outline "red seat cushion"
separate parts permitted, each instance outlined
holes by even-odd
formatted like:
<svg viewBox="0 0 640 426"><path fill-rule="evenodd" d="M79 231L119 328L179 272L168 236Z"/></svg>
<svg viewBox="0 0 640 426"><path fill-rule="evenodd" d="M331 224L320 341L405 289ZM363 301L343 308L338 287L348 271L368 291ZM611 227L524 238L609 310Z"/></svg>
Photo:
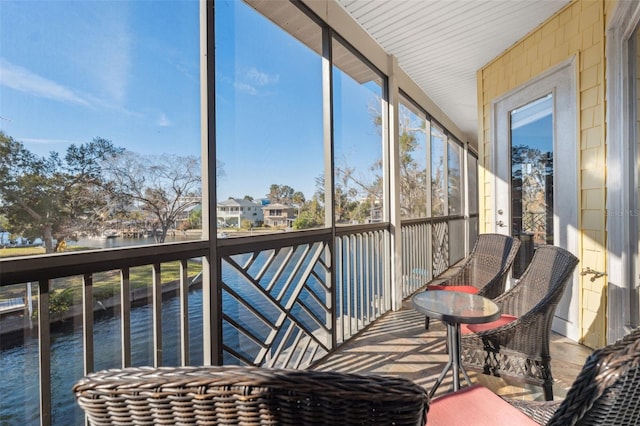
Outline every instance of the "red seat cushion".
<svg viewBox="0 0 640 426"><path fill-rule="evenodd" d="M472 286L464 285L429 285L426 290L439 290L454 291L467 293L472 294L478 294L478 289Z"/></svg>
<svg viewBox="0 0 640 426"><path fill-rule="evenodd" d="M461 324L460 330L462 334L466 334L476 332L481 332L493 329L509 323L514 321L518 318L512 315L506 314L501 314L500 318L492 322L479 324Z"/></svg>
<svg viewBox="0 0 640 426"><path fill-rule="evenodd" d="M427 415L426 426L479 426L486 425L495 426L506 425L510 426L531 425L538 425L536 422L485 387L478 385L474 385L432 400Z"/></svg>

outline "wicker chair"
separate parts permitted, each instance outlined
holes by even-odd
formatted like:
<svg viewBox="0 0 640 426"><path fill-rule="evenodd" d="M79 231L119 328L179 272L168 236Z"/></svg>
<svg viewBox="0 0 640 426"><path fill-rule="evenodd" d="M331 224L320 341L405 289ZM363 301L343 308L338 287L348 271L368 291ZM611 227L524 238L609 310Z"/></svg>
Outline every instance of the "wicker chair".
<svg viewBox="0 0 640 426"><path fill-rule="evenodd" d="M465 367L493 375L513 378L543 387L546 400L553 400L553 380L551 371L549 341L552 323L556 308L578 262L576 257L564 249L550 245L543 245L537 248L531 261L516 285L493 301L501 307L502 317L492 324L463 325L461 341L461 357Z"/></svg>
<svg viewBox="0 0 640 426"><path fill-rule="evenodd" d="M493 299L504 292L506 279L521 244L519 240L507 235L487 233L479 235L475 245L468 257L454 274L441 280L434 280L427 286L427 290L441 290L464 291L475 293ZM429 317L425 317L425 328L429 330Z"/></svg>
<svg viewBox="0 0 640 426"><path fill-rule="evenodd" d="M587 359L581 371L572 385L563 401L542 402L515 400L506 400L540 424L552 426L593 425L640 425L640 328L636 328L624 338L613 344L593 352Z"/></svg>
<svg viewBox="0 0 640 426"><path fill-rule="evenodd" d="M77 382L73 388L78 403L85 412L91 425L124 425L139 424L152 425L173 424L296 425L388 425L425 425L428 399L425 389L409 380L400 378L305 370L272 369L244 366L204 367L140 367L108 370L89 374Z"/></svg>

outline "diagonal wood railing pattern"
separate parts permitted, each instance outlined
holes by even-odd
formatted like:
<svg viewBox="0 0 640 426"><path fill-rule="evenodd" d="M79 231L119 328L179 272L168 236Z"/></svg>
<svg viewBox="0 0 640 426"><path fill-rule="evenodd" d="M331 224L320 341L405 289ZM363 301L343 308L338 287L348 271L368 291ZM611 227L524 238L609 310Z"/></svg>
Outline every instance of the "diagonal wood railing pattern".
<svg viewBox="0 0 640 426"><path fill-rule="evenodd" d="M450 265L449 258L449 241L448 222L443 220L432 224L432 276L436 277L443 273Z"/></svg>
<svg viewBox="0 0 640 426"><path fill-rule="evenodd" d="M331 349L332 314L331 309L331 267L329 247L325 240L227 256L222 258L223 324L224 364L238 363L286 368L302 368L311 364L317 357L326 355Z"/></svg>

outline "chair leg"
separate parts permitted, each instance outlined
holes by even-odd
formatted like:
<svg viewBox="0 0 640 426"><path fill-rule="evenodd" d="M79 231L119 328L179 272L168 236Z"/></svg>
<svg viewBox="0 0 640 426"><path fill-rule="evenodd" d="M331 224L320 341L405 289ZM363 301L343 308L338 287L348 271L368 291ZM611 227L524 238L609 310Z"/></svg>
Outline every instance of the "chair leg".
<svg viewBox="0 0 640 426"><path fill-rule="evenodd" d="M546 402L547 401L553 401L553 387L552 383L546 382L543 385L544 393Z"/></svg>
<svg viewBox="0 0 640 426"><path fill-rule="evenodd" d="M427 316L425 316L425 330L429 330L430 322L430 318Z"/></svg>
<svg viewBox="0 0 640 426"><path fill-rule="evenodd" d="M543 387L545 399L547 401L553 401L553 382L554 382L551 371L551 367L550 363L551 363L550 357L543 358L541 368L542 366Z"/></svg>

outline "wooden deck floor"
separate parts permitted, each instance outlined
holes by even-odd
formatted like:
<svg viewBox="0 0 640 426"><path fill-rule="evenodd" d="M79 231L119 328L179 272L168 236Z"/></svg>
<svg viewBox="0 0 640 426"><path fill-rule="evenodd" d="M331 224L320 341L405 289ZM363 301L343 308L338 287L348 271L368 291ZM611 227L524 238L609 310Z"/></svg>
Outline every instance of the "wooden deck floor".
<svg viewBox="0 0 640 426"><path fill-rule="evenodd" d="M402 310L386 314L357 337L346 343L336 352L315 367L316 370L327 370L406 377L430 390L448 359L445 351L446 331L445 327L440 321L432 321L429 331L424 329L424 316L413 310L410 301L406 301ZM583 346L554 333L551 342L552 372L555 380L554 389L554 399L558 400L563 399L592 349ZM469 375L473 383L481 383L500 395L515 398L544 400L542 388L510 382L503 379L476 373L469 371ZM436 397L450 391L451 387L451 372L449 372L435 394Z"/></svg>

